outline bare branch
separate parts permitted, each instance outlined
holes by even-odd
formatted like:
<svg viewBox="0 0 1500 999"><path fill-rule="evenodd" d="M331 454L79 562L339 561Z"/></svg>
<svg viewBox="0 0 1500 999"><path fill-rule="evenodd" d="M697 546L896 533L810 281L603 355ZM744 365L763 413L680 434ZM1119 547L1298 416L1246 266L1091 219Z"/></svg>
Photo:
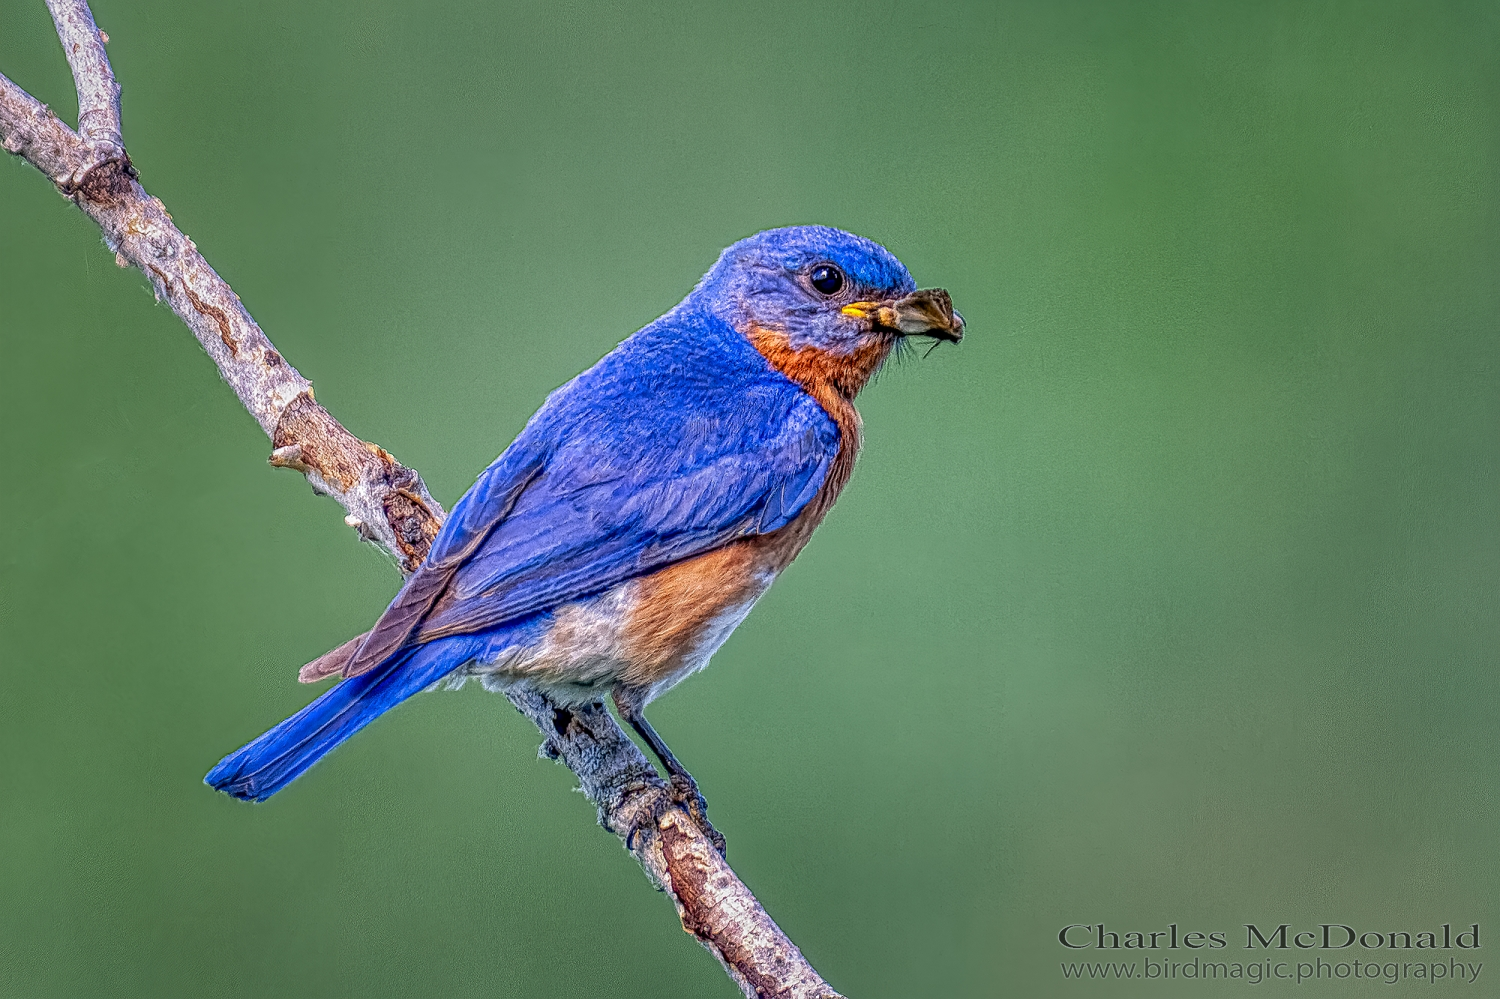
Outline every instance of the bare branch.
<svg viewBox="0 0 1500 999"><path fill-rule="evenodd" d="M782 999L843 999L822 979L745 886L683 807L671 803L666 784L601 703L581 709L561 709L539 693L507 693L512 703L547 735L541 755L561 760L578 776L585 795L598 807L599 824L620 837L657 886L672 896L684 928L718 959L746 996Z"/></svg>
<svg viewBox="0 0 1500 999"><path fill-rule="evenodd" d="M272 440L271 464L301 471L316 491L331 495L349 512L345 521L392 556L406 574L422 563L445 515L417 474L379 447L356 438L313 399L312 386L273 346L231 289L173 222L162 203L145 192L122 144L118 88L93 17L84 0L47 0L74 75L80 106L80 129L76 132L4 76L0 76L0 145L34 165L99 225L118 265L137 267L194 334L239 399ZM507 696L544 733L543 755L563 762L577 775L604 828L618 835L655 883L672 897L683 924L723 965L746 996L785 999L839 999L763 909L602 704L564 710L537 692Z"/></svg>
<svg viewBox="0 0 1500 999"><path fill-rule="evenodd" d="M118 89L87 4L77 0L48 0L77 82L81 113L91 136L72 132L47 109L6 78L0 77L0 138L5 148L34 164L101 227L105 242L121 266L134 266L146 273L156 292L191 329L235 394L274 442L271 464L301 471L317 491L333 496L348 511L347 523L393 556L408 574L419 565L444 516L417 473L396 461L387 451L353 437L314 399L311 383L281 357L231 289L176 226L160 201L146 194L119 140Z"/></svg>
<svg viewBox="0 0 1500 999"><path fill-rule="evenodd" d="M0 74L0 139L6 151L24 158L47 176L61 190L71 177L82 143L78 135L54 115L47 107Z"/></svg>
<svg viewBox="0 0 1500 999"><path fill-rule="evenodd" d="M87 140L122 147L120 109L120 90L105 52L105 40L98 28L87 5L66 0L46 0L72 73L79 101L78 133Z"/></svg>

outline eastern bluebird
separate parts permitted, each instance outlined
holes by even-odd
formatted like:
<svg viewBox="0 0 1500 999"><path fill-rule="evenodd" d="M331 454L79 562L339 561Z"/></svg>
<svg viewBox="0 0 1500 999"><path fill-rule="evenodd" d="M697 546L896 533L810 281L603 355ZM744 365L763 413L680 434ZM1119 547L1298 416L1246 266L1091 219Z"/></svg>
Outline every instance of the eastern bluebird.
<svg viewBox="0 0 1500 999"><path fill-rule="evenodd" d="M693 780L644 717L644 705L704 665L808 540L852 474L862 426L853 399L904 336L923 336L957 342L965 325L944 290L917 290L907 270L886 248L832 227L804 226L766 231L730 246L688 296L670 312L628 337L594 366L551 394L517 437L457 503L418 570L409 578L372 629L302 668L304 683L338 674L343 680L304 709L218 763L205 782L238 798L264 801L373 719L419 691L477 676L489 688L535 687L563 705L585 704L611 693L618 710L661 759L677 795L701 805Z"/></svg>

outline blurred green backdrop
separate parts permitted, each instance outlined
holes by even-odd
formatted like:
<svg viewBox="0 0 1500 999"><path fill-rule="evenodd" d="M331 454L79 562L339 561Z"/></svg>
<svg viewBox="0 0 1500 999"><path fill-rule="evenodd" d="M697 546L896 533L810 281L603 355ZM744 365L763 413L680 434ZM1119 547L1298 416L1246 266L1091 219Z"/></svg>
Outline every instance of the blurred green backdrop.
<svg viewBox="0 0 1500 999"><path fill-rule="evenodd" d="M652 718L702 782L737 869L826 977L852 997L1194 994L1202 986L1066 984L1056 934L1065 923L1234 931L1251 921L1419 929L1449 922L1500 932L1497 570L1500 558L1500 14L1493 3L945 3L696 5L98 2L124 92L126 140L143 177L342 421L421 470L444 503L453 501L551 390L674 303L731 240L772 225L823 221L885 241L925 284L949 287L971 326L963 345L887 371L864 397L868 447L853 484L817 539L703 674L658 703ZM0 498L8 528L0 566L0 994L7 996L734 996L733 986L692 941L509 705L476 689L418 698L363 734L267 806L241 806L199 783L210 764L311 698L295 668L369 624L399 580L296 475L266 468L267 442L141 275L115 268L94 227L26 164L0 161ZM0 0L0 70L72 119L72 84L41 0Z"/></svg>

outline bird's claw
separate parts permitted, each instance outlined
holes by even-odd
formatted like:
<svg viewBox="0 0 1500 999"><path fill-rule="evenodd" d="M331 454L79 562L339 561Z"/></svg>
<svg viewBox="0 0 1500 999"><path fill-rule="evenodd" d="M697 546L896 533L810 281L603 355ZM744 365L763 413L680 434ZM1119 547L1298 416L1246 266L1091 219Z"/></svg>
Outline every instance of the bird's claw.
<svg viewBox="0 0 1500 999"><path fill-rule="evenodd" d="M679 774L673 774L669 779L671 800L685 809L703 834L707 837L722 857L727 855L727 843L723 835L718 832L707 818L707 804L694 781L689 777Z"/></svg>
<svg viewBox="0 0 1500 999"><path fill-rule="evenodd" d="M636 815L625 835L624 842L627 850L634 852L637 848L637 838L644 828L651 827L656 828L665 805L665 799L659 796L655 796L651 805L640 810Z"/></svg>
<svg viewBox="0 0 1500 999"><path fill-rule="evenodd" d="M660 829L660 821L669 808L680 807L685 810L705 837L709 839L721 857L726 855L727 845L725 838L715 829L706 816L707 803L690 778L675 776L669 777L669 786L666 795L656 795L650 805L640 811L625 836L626 849L633 851L637 848L637 837L647 827Z"/></svg>

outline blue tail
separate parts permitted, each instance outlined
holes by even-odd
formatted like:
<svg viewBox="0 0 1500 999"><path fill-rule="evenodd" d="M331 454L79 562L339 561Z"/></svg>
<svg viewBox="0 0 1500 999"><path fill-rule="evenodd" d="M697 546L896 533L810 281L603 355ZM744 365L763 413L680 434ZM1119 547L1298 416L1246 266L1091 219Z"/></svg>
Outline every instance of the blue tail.
<svg viewBox="0 0 1500 999"><path fill-rule="evenodd" d="M222 760L206 775L205 783L242 800L264 801L288 784L318 760L384 712L447 676L472 656L471 642L447 639L404 650L369 672L344 680L302 710Z"/></svg>

